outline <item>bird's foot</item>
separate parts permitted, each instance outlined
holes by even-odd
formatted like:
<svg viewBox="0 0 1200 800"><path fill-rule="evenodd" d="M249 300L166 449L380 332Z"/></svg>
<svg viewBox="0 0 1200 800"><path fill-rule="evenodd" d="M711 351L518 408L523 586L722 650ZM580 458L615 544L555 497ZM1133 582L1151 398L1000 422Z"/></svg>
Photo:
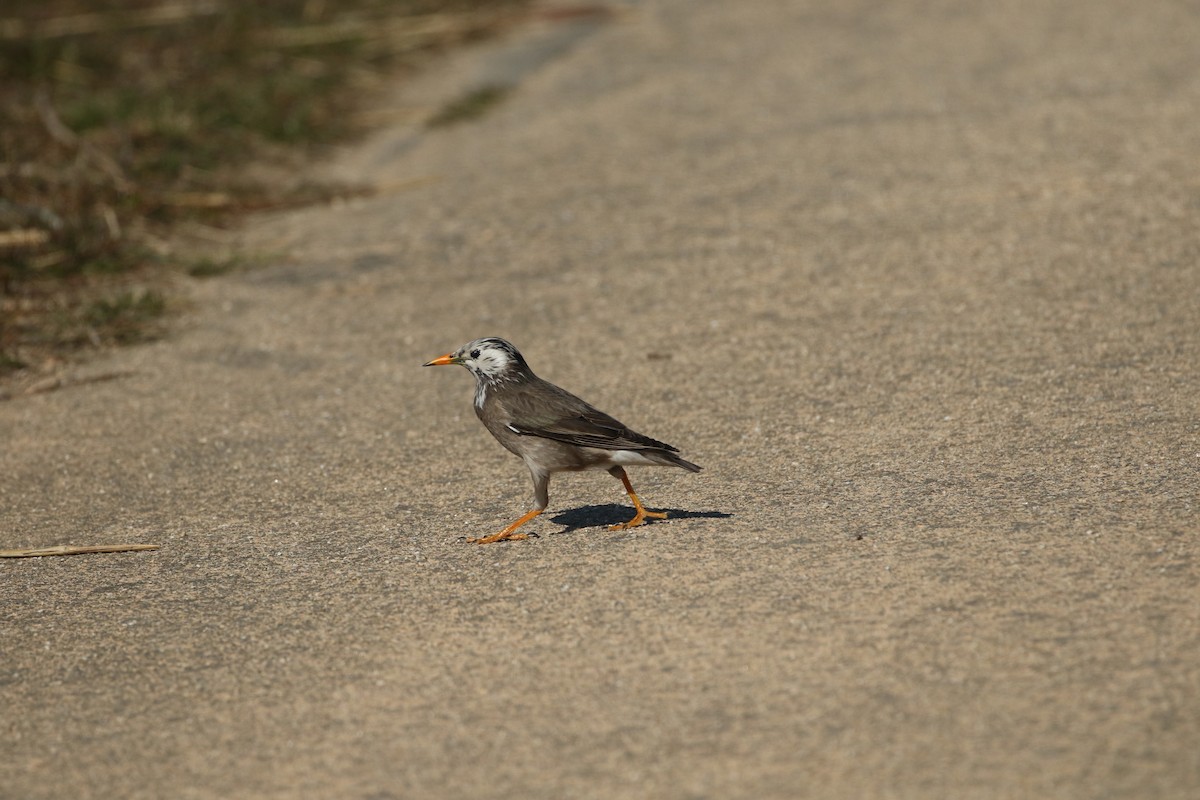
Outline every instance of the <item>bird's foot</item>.
<svg viewBox="0 0 1200 800"><path fill-rule="evenodd" d="M530 511L498 533L487 537L468 539L468 543L487 544L502 541L522 540L527 539L538 534L518 533L514 532L530 520L541 514L544 509L535 509Z"/></svg>
<svg viewBox="0 0 1200 800"><path fill-rule="evenodd" d="M467 539L468 543L483 544L488 544L503 541L508 541L525 540L530 538L530 534L524 533L516 533L509 531L502 531L499 533L485 537Z"/></svg>
<svg viewBox="0 0 1200 800"><path fill-rule="evenodd" d="M649 511L639 508L634 518L627 522L609 526L608 530L624 530L642 525L647 518L662 519L667 518L667 512L657 512Z"/></svg>

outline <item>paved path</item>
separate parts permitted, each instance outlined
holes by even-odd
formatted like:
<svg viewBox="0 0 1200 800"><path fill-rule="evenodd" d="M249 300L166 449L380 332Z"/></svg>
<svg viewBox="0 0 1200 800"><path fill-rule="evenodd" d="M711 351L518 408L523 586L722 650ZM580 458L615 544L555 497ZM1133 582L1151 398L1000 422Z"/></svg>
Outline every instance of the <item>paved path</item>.
<svg viewBox="0 0 1200 800"><path fill-rule="evenodd" d="M272 265L199 285L175 336L83 368L126 377L0 402L0 534L6 547L152 540L159 552L0 561L0 796L7 798L1185 798L1200 786L1200 414L1200 13L1186 2L1143 2L859 3L668 1L641 3L532 73L490 117L426 136L391 130L338 164L390 188L376 199L257 221L246 238ZM706 472L644 471L633 476L643 497L675 518L622 534L602 528L626 515L620 486L603 474L557 478L537 540L477 548L463 538L496 531L523 510L529 478L473 419L469 375L418 365L480 334L510 337L538 371L650 434L680 445ZM473 79L467 61L446 73Z"/></svg>

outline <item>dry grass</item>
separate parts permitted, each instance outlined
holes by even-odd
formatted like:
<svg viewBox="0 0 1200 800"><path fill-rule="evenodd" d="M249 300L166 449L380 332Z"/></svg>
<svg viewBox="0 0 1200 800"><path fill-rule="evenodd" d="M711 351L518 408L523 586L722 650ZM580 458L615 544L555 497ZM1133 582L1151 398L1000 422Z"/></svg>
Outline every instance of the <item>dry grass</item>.
<svg viewBox="0 0 1200 800"><path fill-rule="evenodd" d="M227 263L177 264L166 242L181 223L226 227L251 210L309 203L356 191L354 187L313 185L296 178L298 167L325 145L361 133L361 107L383 83L437 51L493 33L515 20L527 0L271 0L254 3L216 0L8 0L0 14L0 188L0 376L19 370L41 371L80 350L135 341L156 335L165 308L163 275L186 273L196 277L224 272Z"/></svg>

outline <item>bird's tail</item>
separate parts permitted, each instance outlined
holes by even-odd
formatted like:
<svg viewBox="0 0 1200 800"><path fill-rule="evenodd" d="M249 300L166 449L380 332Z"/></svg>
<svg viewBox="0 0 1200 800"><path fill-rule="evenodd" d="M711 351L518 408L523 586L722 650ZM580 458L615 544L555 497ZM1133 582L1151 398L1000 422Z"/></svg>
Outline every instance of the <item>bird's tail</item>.
<svg viewBox="0 0 1200 800"><path fill-rule="evenodd" d="M676 466L694 473L700 472L703 469L699 466L684 459L675 453L670 451L662 450L656 450L645 453L655 461L665 466Z"/></svg>

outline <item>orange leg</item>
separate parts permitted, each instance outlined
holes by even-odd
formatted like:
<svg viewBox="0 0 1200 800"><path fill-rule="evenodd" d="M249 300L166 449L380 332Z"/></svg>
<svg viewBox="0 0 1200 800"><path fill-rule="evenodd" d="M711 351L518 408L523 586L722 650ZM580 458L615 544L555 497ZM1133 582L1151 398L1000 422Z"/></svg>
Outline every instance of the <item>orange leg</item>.
<svg viewBox="0 0 1200 800"><path fill-rule="evenodd" d="M496 534L481 538L468 539L469 543L486 544L509 540L522 540L528 538L528 534L520 533L515 533L515 531L527 522L544 512L544 509L536 509L528 512L503 530Z"/></svg>
<svg viewBox="0 0 1200 800"><path fill-rule="evenodd" d="M666 519L668 515L664 512L655 512L646 510L634 490L626 472L622 467L615 467L609 471L621 480L635 508L635 517L626 523L609 526L609 530L622 530L638 526L644 523L646 518Z"/></svg>

